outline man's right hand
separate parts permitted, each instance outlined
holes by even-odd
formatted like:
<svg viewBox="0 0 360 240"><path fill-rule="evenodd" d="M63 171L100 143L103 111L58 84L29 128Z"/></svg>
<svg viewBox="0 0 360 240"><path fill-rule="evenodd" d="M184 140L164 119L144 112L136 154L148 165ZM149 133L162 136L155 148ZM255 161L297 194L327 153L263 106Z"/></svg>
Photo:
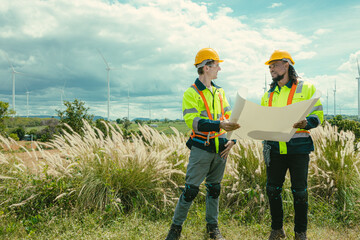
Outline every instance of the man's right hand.
<svg viewBox="0 0 360 240"><path fill-rule="evenodd" d="M220 124L220 128L223 129L228 132L228 131L232 131L237 129L241 127L240 126L238 123L229 122L228 120L224 121L221 121Z"/></svg>

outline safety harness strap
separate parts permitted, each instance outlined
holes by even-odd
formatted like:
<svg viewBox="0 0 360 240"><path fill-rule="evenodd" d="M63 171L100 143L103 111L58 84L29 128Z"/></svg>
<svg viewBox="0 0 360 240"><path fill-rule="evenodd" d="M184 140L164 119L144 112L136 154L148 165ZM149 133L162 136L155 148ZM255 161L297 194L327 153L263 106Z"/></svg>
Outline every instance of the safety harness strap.
<svg viewBox="0 0 360 240"><path fill-rule="evenodd" d="M219 134L215 134L216 133L215 131L207 132L200 132L206 135L208 136L206 137L198 134L197 135L193 129L190 137L194 140L198 142L204 143L205 146L207 146L210 144L209 140L217 137L224 134L225 132L223 129ZM200 95L204 103L207 113L209 119L212 120L213 120L208 104L204 95L202 91L199 90L195 84L193 84L193 85ZM223 120L224 119L224 115L223 100L220 92L219 91L219 96L221 107L221 111L222 115L219 120ZM206 141L203 141L199 139L194 139L195 137L200 138L206 139ZM214 134L216 135L214 135L210 137L213 133Z"/></svg>

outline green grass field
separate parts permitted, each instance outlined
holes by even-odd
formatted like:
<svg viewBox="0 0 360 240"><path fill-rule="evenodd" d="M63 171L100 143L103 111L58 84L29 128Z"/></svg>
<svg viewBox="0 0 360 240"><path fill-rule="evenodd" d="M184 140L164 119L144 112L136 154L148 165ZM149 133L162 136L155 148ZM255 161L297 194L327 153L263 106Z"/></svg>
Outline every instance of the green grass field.
<svg viewBox="0 0 360 240"><path fill-rule="evenodd" d="M10 222L4 222L0 223L0 236L3 239L35 239L39 240L54 239L74 239L78 240L99 239L146 240L161 239L165 239L171 223L171 214L155 216L155 214L144 215L141 211L135 211L130 214L126 214L112 219L107 219L105 215L100 213L92 213L80 214L76 213L60 216L48 217L40 217L21 222L14 220ZM219 225L222 233L227 240L262 240L267 239L270 229L269 223L248 223L232 218L225 212L221 210ZM346 228L341 226L324 224L320 223L320 215L314 224L310 218L308 234L309 239L314 240L358 240L360 232L359 226L351 228ZM205 208L200 204L194 204L183 226L182 239L187 240L204 240L208 239L206 234L204 216ZM287 234L287 239L294 239L293 225L290 221L285 224L285 230Z"/></svg>
<svg viewBox="0 0 360 240"><path fill-rule="evenodd" d="M191 133L191 131L184 122L153 122L150 124L146 124L149 126L153 125L157 125L157 127L151 127L153 128L160 132L162 132L168 135L173 134L174 134L170 127L174 127L181 133L187 136ZM134 123L133 122L129 128L131 130L138 130L138 125Z"/></svg>
<svg viewBox="0 0 360 240"><path fill-rule="evenodd" d="M106 137L92 126L86 123L83 136L68 134L57 138L34 151L21 152L9 151L0 154L0 239L164 239L169 229L175 206L183 185L189 153L185 143L188 137L181 135L167 135L160 132L172 131L170 127L175 127L182 132L188 131L184 123L166 123L160 122L156 128L132 125L132 129L142 133L126 138L116 130ZM335 239L348 240L359 240L360 198L360 152L355 147L353 133L345 132L338 133L334 127L327 125L312 131L316 152L312 153L309 169L309 239L324 240ZM234 146L228 160L221 191L219 224L225 239L267 239L270 229L270 216L266 193L266 172L262 157L262 146L259 141L241 140ZM184 226L182 239L206 239L205 228L205 187L201 184L200 192L194 202ZM284 225L289 239L293 239L293 221L294 215L289 177L286 178L283 194L284 204ZM9 146L16 148L16 142L0 136L0 143L2 148ZM28 157L27 162L23 161L18 154Z"/></svg>

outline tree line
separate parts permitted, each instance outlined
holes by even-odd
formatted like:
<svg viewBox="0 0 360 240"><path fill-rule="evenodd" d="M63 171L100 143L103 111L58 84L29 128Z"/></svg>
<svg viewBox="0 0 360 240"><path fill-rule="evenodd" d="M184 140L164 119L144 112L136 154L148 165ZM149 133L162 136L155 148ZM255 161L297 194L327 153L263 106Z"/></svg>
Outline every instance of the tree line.
<svg viewBox="0 0 360 240"><path fill-rule="evenodd" d="M82 129L84 125L84 120L99 129L106 137L107 133L106 125L102 122L109 122L104 119L98 119L94 121L94 115L88 114L89 108L85 106L85 102L76 99L72 102L68 101L64 101L65 111L55 110L59 119L55 118L42 119L40 118L30 118L14 117L15 112L9 109L9 103L0 101L0 134L13 138L15 140L30 140L25 138L26 135L32 136L32 140L37 140L45 142L53 139L55 134L61 134L65 131L71 132L72 131L81 135L83 133ZM125 136L130 136L132 132L129 128L131 124L130 120L125 117L122 119L117 119L115 123L119 124ZM42 130L38 128L33 128L27 131L26 128L31 127L40 127L43 126ZM140 124L144 122L140 120L136 120L135 123Z"/></svg>
<svg viewBox="0 0 360 240"><path fill-rule="evenodd" d="M9 103L0 101L0 134L11 137L16 140L23 140L26 135L32 135L34 140L44 141L48 141L53 138L55 134L60 134L64 131L69 131L68 125L74 132L82 135L83 119L103 132L106 137L107 131L103 122L109 122L104 119L98 119L94 121L94 116L88 113L89 108L85 106L85 102L76 99L72 102L68 101L64 101L65 111L56 110L57 115L60 119L52 118L45 119L37 118L10 117L15 115L15 112L9 108ZM355 120L345 119L342 115L338 115L333 118L326 120L333 126L337 126L339 132L342 131L352 131L355 135L355 143L359 142L360 138L360 122ZM130 130L131 122L127 117L116 119L116 123L120 126L125 136L129 137L135 132ZM151 124L153 120L143 120L137 119L133 122L137 124ZM31 127L38 127L43 126L41 130L34 128L26 132L26 128ZM172 121L166 118L165 118L164 123Z"/></svg>

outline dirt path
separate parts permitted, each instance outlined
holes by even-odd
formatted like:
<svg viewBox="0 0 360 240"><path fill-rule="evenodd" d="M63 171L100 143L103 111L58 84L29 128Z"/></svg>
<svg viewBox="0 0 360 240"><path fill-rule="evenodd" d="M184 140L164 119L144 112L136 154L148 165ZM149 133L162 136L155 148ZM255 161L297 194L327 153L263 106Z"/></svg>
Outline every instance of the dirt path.
<svg viewBox="0 0 360 240"><path fill-rule="evenodd" d="M42 152L47 152L45 153L49 154L55 154L60 152L59 150L55 149L44 149L43 148L41 153L36 147L36 146L35 142L32 143L28 141L18 141L17 144L13 143L10 146L10 150L7 146L3 145L2 144L3 148L1 151L3 154L8 155L12 155L16 157L21 159L27 167L31 167L40 160L44 159ZM20 146L22 146L26 148L29 152L29 153L25 152Z"/></svg>

